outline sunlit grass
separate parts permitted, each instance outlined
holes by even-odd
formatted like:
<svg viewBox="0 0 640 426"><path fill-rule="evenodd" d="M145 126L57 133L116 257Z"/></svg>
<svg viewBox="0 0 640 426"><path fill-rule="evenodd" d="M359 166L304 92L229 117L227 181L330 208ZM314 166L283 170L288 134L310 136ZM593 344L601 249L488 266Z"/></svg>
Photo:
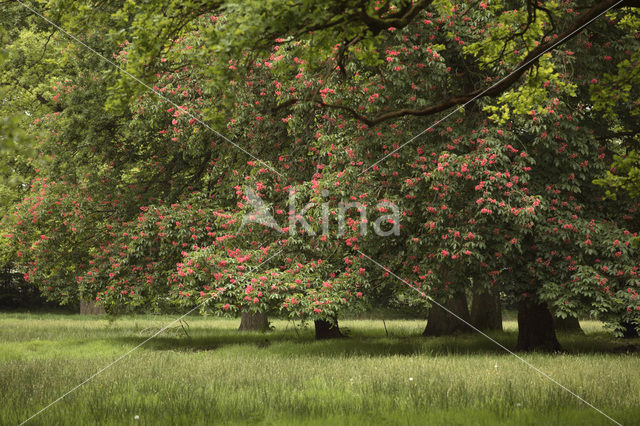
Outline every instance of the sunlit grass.
<svg viewBox="0 0 640 426"><path fill-rule="evenodd" d="M312 328L300 329L285 321L274 321L275 331L268 333L237 333L238 320L189 317L185 331L179 326L151 341L33 420L33 424L210 424L214 423L395 424L607 424L608 420L480 335L425 339L420 336L425 321L386 320L386 330L381 320L341 321L341 326L349 331L350 339L314 342ZM172 317L138 316L110 321L103 317L51 315L0 314L0 424L18 424L171 321ZM639 341L616 341L596 322L581 323L588 336L559 335L567 354L518 354L625 425L640 423L640 358L623 350ZM505 332L490 334L509 348L516 345L515 321L506 321Z"/></svg>

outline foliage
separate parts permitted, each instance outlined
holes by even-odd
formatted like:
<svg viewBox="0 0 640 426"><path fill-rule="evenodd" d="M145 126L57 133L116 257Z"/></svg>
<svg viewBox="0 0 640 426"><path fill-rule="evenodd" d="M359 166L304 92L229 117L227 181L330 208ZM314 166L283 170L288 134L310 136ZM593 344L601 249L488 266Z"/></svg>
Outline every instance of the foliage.
<svg viewBox="0 0 640 426"><path fill-rule="evenodd" d="M157 311L200 306L202 311L233 315L239 311L266 312L303 320L331 317L371 302L423 304L427 296L443 301L476 282L514 297L548 302L560 315L588 314L613 323L638 319L638 250L631 242L638 232L637 203L625 196L605 201L605 191L592 183L600 178L632 189L636 172L633 147L621 144L620 135L637 135L636 75L639 28L631 8L614 9L582 32L570 32L604 5L586 6L580 2L537 4L408 1L372 2L339 1L265 2L115 2L92 9L83 3L60 0L46 5L52 15L121 69L77 44L56 39L63 57L46 59L40 66L53 67L50 80L31 85L44 99L53 96L53 110L41 109L28 133L38 135L38 172L12 213L11 240L25 274L53 299L68 303L79 298L96 298L112 312ZM248 191L260 195L283 232L243 220L252 210ZM30 20L15 36L14 52L42 41L43 34ZM363 233L378 218L361 216L365 210L383 216L390 228L399 224L400 234ZM413 287L400 286L388 271L376 270L362 252L396 272ZM349 211L341 227L335 219L347 203L361 203ZM391 203L399 208L400 224L384 214ZM532 61L532 54L545 47L550 51ZM618 184L611 166L624 175ZM306 204L305 218L293 216ZM561 45L553 44L558 36L567 37Z"/></svg>

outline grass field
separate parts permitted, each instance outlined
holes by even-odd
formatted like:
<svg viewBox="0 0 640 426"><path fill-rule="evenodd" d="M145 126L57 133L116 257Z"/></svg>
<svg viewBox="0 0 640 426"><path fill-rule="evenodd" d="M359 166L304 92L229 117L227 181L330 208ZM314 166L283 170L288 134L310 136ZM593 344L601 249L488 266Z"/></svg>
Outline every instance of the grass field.
<svg viewBox="0 0 640 426"><path fill-rule="evenodd" d="M350 331L351 338L319 342L313 341L313 329L296 329L285 321L274 321L275 331L268 333L237 333L238 321L195 317L188 318L188 337L181 328L169 329L32 420L29 424L146 424L450 424L454 425L513 424L612 424L606 418L479 335L426 339L419 336L425 322L400 320L386 321L388 336L381 320L341 321L341 325ZM0 424L20 423L173 320L173 317L137 316L110 321L101 316L14 314L0 314ZM640 424L640 359L636 353L627 353L628 345L640 346L640 340L619 342L604 331L598 322L581 323L588 336L559 335L567 354L520 354L524 358L623 424ZM491 335L510 348L516 345L515 321L505 321L505 332Z"/></svg>

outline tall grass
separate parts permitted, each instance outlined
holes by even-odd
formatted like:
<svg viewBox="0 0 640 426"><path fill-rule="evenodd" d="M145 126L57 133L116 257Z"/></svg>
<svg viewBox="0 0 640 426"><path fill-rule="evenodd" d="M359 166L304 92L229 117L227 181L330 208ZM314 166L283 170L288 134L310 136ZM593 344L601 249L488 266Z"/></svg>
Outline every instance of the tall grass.
<svg viewBox="0 0 640 426"><path fill-rule="evenodd" d="M477 335L425 339L419 335L425 325L422 321L387 320L386 332L381 320L353 320L340 323L351 333L349 339L315 342L312 329L299 329L284 321L274 321L275 331L268 333L237 333L238 321L190 317L186 328L176 327L151 341L34 419L30 424L230 424L235 423L286 424L609 424L607 419L484 338ZM169 317L137 316L110 321L102 317L54 315L0 314L0 424L18 424L174 319ZM636 354L626 353L627 345L640 342L617 342L595 322L581 323L588 335L559 335L567 354L520 354L524 358L623 424L640 424L640 360ZM505 332L491 335L509 348L516 344L515 322L505 322Z"/></svg>

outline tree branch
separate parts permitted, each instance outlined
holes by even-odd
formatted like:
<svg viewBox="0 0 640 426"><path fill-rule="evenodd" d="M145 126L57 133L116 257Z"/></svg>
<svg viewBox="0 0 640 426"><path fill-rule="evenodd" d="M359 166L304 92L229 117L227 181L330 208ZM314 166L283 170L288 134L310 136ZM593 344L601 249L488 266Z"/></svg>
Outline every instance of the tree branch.
<svg viewBox="0 0 640 426"><path fill-rule="evenodd" d="M480 89L450 97L443 102L420 109L403 108L385 113L373 118L368 118L349 106L321 103L323 107L339 109L346 111L356 119L370 126L386 121L406 116L429 116L448 109L455 106L464 104L480 98L498 96L506 91L528 70L536 64L536 58L545 53L555 49L574 37L585 28L590 21L616 4L619 0L605 0L597 3L581 15L556 39L541 43L527 54L516 67L514 71L494 85L485 89ZM640 0L626 0L617 7L640 7ZM427 2L420 1L413 5L416 6Z"/></svg>
<svg viewBox="0 0 640 426"><path fill-rule="evenodd" d="M388 29L389 27L402 28L408 25L416 15L432 3L434 0L419 0L414 3L410 4L396 12L384 17L374 17L368 14L364 6L357 15L363 23L365 23L374 34L377 34L381 31Z"/></svg>

